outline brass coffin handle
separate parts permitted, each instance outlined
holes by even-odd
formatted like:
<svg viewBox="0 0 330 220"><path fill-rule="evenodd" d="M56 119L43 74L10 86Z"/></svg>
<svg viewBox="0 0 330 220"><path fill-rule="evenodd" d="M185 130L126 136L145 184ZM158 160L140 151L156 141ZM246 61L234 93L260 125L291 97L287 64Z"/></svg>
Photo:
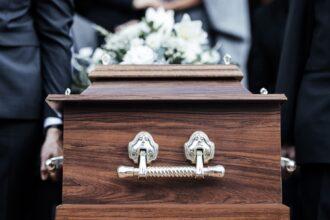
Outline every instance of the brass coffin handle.
<svg viewBox="0 0 330 220"><path fill-rule="evenodd" d="M158 151L158 144L153 139L151 135L147 132L141 132L136 135L133 141L129 142L128 149L129 158L139 165L139 168L134 167L122 166L118 167L117 171L119 178L124 178L137 176L139 178L155 177L160 178L168 178L172 177L183 178L183 177L190 178L203 178L207 176L216 177L223 177L225 173L225 168L221 165L204 167L204 163L206 163L214 157L214 150L215 146L213 142L211 142L206 134L201 131L196 131L191 136L188 142L184 146L186 159L197 166L184 166L162 167L149 167L146 165L157 159Z"/></svg>

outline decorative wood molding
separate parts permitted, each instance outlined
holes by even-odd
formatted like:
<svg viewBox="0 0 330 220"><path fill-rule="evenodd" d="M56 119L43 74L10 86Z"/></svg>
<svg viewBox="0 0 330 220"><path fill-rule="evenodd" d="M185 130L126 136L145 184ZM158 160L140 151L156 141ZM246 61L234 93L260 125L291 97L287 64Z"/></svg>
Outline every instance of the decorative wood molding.
<svg viewBox="0 0 330 220"><path fill-rule="evenodd" d="M171 78L176 79L180 78L193 79L197 79L195 78L204 79L217 78L228 79L233 78L231 79L241 80L243 77L243 75L236 65L232 65L110 65L106 66L98 66L90 75L91 81L122 79L134 78L145 79L156 79L154 78L169 79Z"/></svg>
<svg viewBox="0 0 330 220"><path fill-rule="evenodd" d="M261 204L239 205L172 205L156 204L154 205L62 205L57 208L57 220L88 220L95 219L102 220L115 219L119 220L136 219L172 219L170 220L179 219L197 219L238 220L285 220L289 219L289 212L288 207L280 204Z"/></svg>
<svg viewBox="0 0 330 220"><path fill-rule="evenodd" d="M180 96L166 95L156 96L134 95L68 95L70 96L62 95L49 95L46 99L50 102L71 102L97 102L101 101L108 102L130 102L153 101L167 101L171 102L175 101L182 102L186 101L193 102L205 101L216 102L226 102L233 103L237 102L246 103L246 102L251 103L258 102L256 103L272 102L276 102L281 103L287 100L285 96L280 94L259 95L251 94L247 94L243 96L238 94L232 95L224 95L220 94L216 95L210 95L188 94L190 95Z"/></svg>

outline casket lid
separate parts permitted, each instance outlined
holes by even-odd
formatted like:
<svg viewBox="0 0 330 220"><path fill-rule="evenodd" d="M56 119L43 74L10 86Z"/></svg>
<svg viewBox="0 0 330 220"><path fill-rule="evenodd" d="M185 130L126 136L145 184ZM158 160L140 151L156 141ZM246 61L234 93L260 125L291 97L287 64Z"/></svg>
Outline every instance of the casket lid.
<svg viewBox="0 0 330 220"><path fill-rule="evenodd" d="M282 95L255 95L250 93L241 83L243 75L239 68L233 65L111 65L107 66L99 66L92 72L90 76L92 83L81 95L50 95L47 99L52 102L88 102L101 101L105 102L136 101L200 101L253 102L276 101L281 102L287 99Z"/></svg>
<svg viewBox="0 0 330 220"><path fill-rule="evenodd" d="M90 75L90 79L93 81L107 81L117 79L144 79L142 80L151 79L233 79L240 80L244 77L242 73L235 65L109 65L107 66L98 66Z"/></svg>

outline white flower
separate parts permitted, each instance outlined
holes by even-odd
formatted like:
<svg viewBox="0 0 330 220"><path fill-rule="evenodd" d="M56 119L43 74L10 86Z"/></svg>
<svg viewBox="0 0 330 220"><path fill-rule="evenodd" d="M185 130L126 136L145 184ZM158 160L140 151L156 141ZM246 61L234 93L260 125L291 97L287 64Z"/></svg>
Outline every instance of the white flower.
<svg viewBox="0 0 330 220"><path fill-rule="evenodd" d="M158 33L153 33L148 36L147 35L146 41L146 45L155 50L159 49L162 45L163 41L163 35Z"/></svg>
<svg viewBox="0 0 330 220"><path fill-rule="evenodd" d="M140 34L145 33L150 33L150 28L143 22L139 22L141 23L138 23L127 26L120 31L114 34L109 35L106 39L106 44L105 42L104 48L115 51L123 49L128 50L130 46L131 41L139 38Z"/></svg>
<svg viewBox="0 0 330 220"><path fill-rule="evenodd" d="M120 30L115 33L110 33L102 29L100 30L105 36L105 44L98 48L93 52L92 48L82 48L78 54L74 54L72 61L72 65L79 73L83 81L77 80L77 84L84 87L90 83L86 75L94 70L97 65L122 64L144 65L149 64L216 64L220 61L219 44L213 48L209 47L206 33L202 28L202 21L191 21L190 15L184 15L180 23L174 24L174 12L161 9L148 9L146 13L146 17L141 21L137 23L122 26Z"/></svg>
<svg viewBox="0 0 330 220"><path fill-rule="evenodd" d="M104 48L108 50L112 50L115 51L123 49L128 49L129 47L129 40L119 35L115 34L109 36L105 39L105 43Z"/></svg>
<svg viewBox="0 0 330 220"><path fill-rule="evenodd" d="M152 24L153 28L155 29L159 29L158 31L166 35L170 34L173 29L175 21L174 20L174 11L170 10L166 11L165 10L164 8L159 8L156 10L152 8L148 8L150 9L147 9L145 17L146 22Z"/></svg>
<svg viewBox="0 0 330 220"><path fill-rule="evenodd" d="M215 64L219 63L219 62L221 58L219 52L216 50L206 50L208 51L204 51L201 55L201 61L200 59L201 64Z"/></svg>
<svg viewBox="0 0 330 220"><path fill-rule="evenodd" d="M136 65L145 64L153 64L155 60L156 56L153 50L150 48L146 46L138 46L134 47L131 47L131 48L125 55L121 64L138 64Z"/></svg>
<svg viewBox="0 0 330 220"><path fill-rule="evenodd" d="M207 42L207 34L202 28L202 22L200 21L191 21L190 15L186 14L185 14L182 19L183 20L179 23L175 24L174 29L178 37L186 41L190 41L195 43L196 44L206 44Z"/></svg>
<svg viewBox="0 0 330 220"><path fill-rule="evenodd" d="M175 54L174 51L176 51L182 54L183 58L183 62L186 64L193 64L198 58L198 57L203 51L202 45L195 42L186 41L181 38L173 37L172 37L168 39L167 40L164 44L167 49L167 53L172 54L170 53Z"/></svg>
<svg viewBox="0 0 330 220"><path fill-rule="evenodd" d="M87 59L87 58L91 57L91 56L93 53L93 49L90 47L83 47L85 48L81 48L78 53L78 55L79 57Z"/></svg>
<svg viewBox="0 0 330 220"><path fill-rule="evenodd" d="M94 63L98 63L102 58L102 57L104 54L105 53L103 49L99 48L97 48L94 52L93 56L92 57L92 62Z"/></svg>
<svg viewBox="0 0 330 220"><path fill-rule="evenodd" d="M198 56L202 53L203 49L202 51L201 45L192 43L187 43L183 51L184 53L184 62L188 64L192 64L198 60Z"/></svg>
<svg viewBox="0 0 330 220"><path fill-rule="evenodd" d="M144 40L139 38L136 38L130 41L130 47L134 47L141 46L144 44Z"/></svg>
<svg viewBox="0 0 330 220"><path fill-rule="evenodd" d="M187 44L186 43L183 39L175 37L176 36L172 36L168 38L167 37L166 41L163 42L164 47L165 47L171 50L175 50L173 49L180 51L184 51L186 47Z"/></svg>
<svg viewBox="0 0 330 220"><path fill-rule="evenodd" d="M127 26L117 33L114 34L117 35L123 38L130 39L136 38L143 32L148 32L149 30L148 26L143 22L138 22L140 23L132 24Z"/></svg>

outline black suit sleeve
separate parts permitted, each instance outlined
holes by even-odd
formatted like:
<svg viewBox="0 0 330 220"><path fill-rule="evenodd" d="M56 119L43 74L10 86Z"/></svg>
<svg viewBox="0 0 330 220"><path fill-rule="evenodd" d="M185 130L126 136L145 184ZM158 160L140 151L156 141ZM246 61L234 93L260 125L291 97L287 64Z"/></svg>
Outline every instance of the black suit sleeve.
<svg viewBox="0 0 330 220"><path fill-rule="evenodd" d="M312 10L311 5L314 1L302 0L293 0L290 6L290 8L287 26L279 68L276 90L277 93L283 93L287 96L288 100L282 107L281 123L282 127L282 143L289 144L294 144L294 131L295 119L296 103L302 77L303 73L305 70L306 61L308 56L312 29L313 18L310 11Z"/></svg>
<svg viewBox="0 0 330 220"><path fill-rule="evenodd" d="M123 9L126 10L130 10L134 7L132 5L133 0L97 0L100 2L108 4L117 8Z"/></svg>
<svg viewBox="0 0 330 220"><path fill-rule="evenodd" d="M69 89L71 82L71 51L72 41L70 35L70 31L72 23L74 10L73 1L69 0L34 0L33 4L34 12L34 21L40 44L41 70L43 81L43 88L46 96L49 94L63 94L68 87ZM45 104L44 118L51 116L56 117L56 114Z"/></svg>

